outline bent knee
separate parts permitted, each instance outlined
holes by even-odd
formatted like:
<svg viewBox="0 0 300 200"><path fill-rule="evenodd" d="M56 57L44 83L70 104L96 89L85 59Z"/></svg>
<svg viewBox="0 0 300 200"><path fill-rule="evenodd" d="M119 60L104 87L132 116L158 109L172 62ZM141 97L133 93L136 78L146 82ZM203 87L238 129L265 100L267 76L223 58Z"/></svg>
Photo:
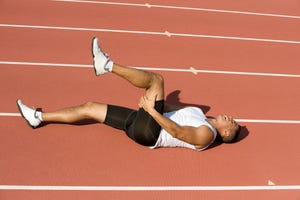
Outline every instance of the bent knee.
<svg viewBox="0 0 300 200"><path fill-rule="evenodd" d="M83 110L82 108L82 113L87 116L91 116L94 112L96 112L97 107L98 103L92 102L87 102L82 105Z"/></svg>
<svg viewBox="0 0 300 200"><path fill-rule="evenodd" d="M85 118L93 119L102 123L105 120L107 111L107 104L103 104L95 102L86 102L86 103L82 105L81 114L85 116Z"/></svg>
<svg viewBox="0 0 300 200"><path fill-rule="evenodd" d="M155 73L154 76L153 84L155 84L163 86L164 84L164 79L162 75L158 74Z"/></svg>
<svg viewBox="0 0 300 200"><path fill-rule="evenodd" d="M82 107L84 107L86 109L90 109L94 107L95 106L95 102L87 102L83 104Z"/></svg>
<svg viewBox="0 0 300 200"><path fill-rule="evenodd" d="M150 98L155 96L157 100L162 100L164 97L164 77L159 74L155 74L154 73L152 82L151 87L146 90L146 95Z"/></svg>

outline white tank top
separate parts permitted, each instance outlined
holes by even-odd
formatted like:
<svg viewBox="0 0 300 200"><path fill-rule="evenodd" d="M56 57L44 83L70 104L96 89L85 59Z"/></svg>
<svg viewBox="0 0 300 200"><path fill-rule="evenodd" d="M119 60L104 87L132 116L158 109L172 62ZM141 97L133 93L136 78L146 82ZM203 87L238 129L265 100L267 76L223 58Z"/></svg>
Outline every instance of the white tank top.
<svg viewBox="0 0 300 200"><path fill-rule="evenodd" d="M193 145L175 138L166 131L163 128L161 131L158 139L155 145L149 148L170 147L183 147L201 151L205 149L213 143L217 135L216 129L209 124L206 120L207 119L206 117L200 108L194 107L187 107L179 110L166 113L162 114L166 117L170 119L176 123L181 126L189 126L198 127L204 125L209 127L212 131L214 135L214 138L211 143L207 146L201 149L195 149L197 148Z"/></svg>

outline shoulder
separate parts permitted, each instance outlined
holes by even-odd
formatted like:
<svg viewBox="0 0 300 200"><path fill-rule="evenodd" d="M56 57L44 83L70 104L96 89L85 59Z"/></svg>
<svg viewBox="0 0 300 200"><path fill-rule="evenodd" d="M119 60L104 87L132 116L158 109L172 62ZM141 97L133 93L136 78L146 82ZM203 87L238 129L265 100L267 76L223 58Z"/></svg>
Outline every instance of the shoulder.
<svg viewBox="0 0 300 200"><path fill-rule="evenodd" d="M198 132L202 135L208 138L212 138L212 139L214 138L214 134L212 130L206 125L202 125L198 127L197 128L197 132Z"/></svg>
<svg viewBox="0 0 300 200"><path fill-rule="evenodd" d="M197 133L198 141L201 141L196 145L195 146L197 149L201 149L206 147L210 145L213 141L215 137L213 132L209 127L205 125L202 125L196 128L197 129Z"/></svg>

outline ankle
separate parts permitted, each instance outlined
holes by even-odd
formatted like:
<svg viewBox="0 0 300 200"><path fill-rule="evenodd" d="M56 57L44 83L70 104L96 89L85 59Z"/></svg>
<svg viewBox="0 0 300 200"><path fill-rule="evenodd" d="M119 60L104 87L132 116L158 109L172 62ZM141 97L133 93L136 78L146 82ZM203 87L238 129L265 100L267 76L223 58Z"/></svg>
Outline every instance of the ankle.
<svg viewBox="0 0 300 200"><path fill-rule="evenodd" d="M109 62L107 63L105 67L107 70L107 71L112 72L113 71L114 63L113 61L109 60Z"/></svg>
<svg viewBox="0 0 300 200"><path fill-rule="evenodd" d="M36 111L35 116L41 121L43 121L42 112L40 111Z"/></svg>

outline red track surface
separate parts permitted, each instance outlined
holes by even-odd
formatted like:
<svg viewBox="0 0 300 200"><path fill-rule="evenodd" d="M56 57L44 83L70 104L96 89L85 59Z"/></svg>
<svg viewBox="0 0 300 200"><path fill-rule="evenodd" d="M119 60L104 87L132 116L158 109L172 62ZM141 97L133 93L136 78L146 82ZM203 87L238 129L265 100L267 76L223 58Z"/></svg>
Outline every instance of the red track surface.
<svg viewBox="0 0 300 200"><path fill-rule="evenodd" d="M131 141L121 132L100 124L77 126L54 124L33 131L20 117L4 117L0 117L0 185L93 186L267 186L269 179L277 185L300 185L300 172L299 124L242 123L249 131L248 137L234 145L221 145L203 152L198 152L185 149L167 149L151 150L137 145ZM185 69L192 67L198 69L292 74L300 74L300 44L232 40L120 33L17 28L0 26L0 61L81 64L91 64L90 41L93 36L98 36L104 49L119 63L132 66ZM70 3L30 0L23 1L9 0L0 2L0 23L26 25L94 28L159 32L198 34L300 41L300 19L183 10L94 4ZM165 78L167 99L176 103L176 90L180 91L180 102L206 106L210 108L207 114L212 116L222 113L228 113L238 119L255 119L300 120L300 78L234 75L190 73L184 72L163 72ZM120 78L110 75L95 77L92 68L49 67L21 65L0 64L0 91L2 95L0 109L2 113L17 113L16 99L21 98L26 104L50 110L91 101L118 104L135 108L143 91L134 88ZM0 190L0 199L176 199L293 199L300 199L300 192L296 190L231 191L61 191ZM246 6L230 0L219 2L169 1L152 1L148 4L171 5L294 15L300 15L299 1L289 1L282 4L278 1L256 1Z"/></svg>

